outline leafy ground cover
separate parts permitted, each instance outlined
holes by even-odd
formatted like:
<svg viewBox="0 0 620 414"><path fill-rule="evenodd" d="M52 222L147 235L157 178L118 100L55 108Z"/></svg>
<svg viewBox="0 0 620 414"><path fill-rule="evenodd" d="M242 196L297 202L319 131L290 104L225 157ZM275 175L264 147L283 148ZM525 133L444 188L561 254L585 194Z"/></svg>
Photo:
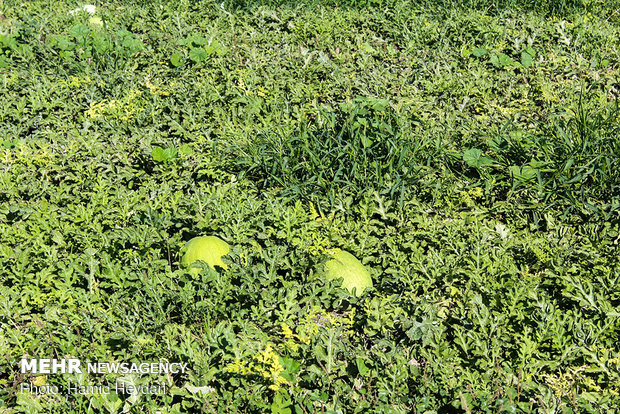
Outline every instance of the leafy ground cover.
<svg viewBox="0 0 620 414"><path fill-rule="evenodd" d="M613 412L620 404L620 263L620 149L618 113L620 4L606 1L506 2L477 1L255 2L97 2L94 15L67 1L0 4L0 412L273 412L278 413L407 412ZM32 375L20 372L17 362L22 358L76 358L93 361L183 361L190 366L188 373L171 375ZM316 275L327 250L338 247L355 254L371 272L374 288L357 297ZM186 241L203 234L217 235L233 246L226 271L206 267L196 275L179 266L179 251ZM68 383L93 384L118 380L136 384L165 383L168 392L152 396L133 393L38 395L20 391L20 383L66 387Z"/></svg>

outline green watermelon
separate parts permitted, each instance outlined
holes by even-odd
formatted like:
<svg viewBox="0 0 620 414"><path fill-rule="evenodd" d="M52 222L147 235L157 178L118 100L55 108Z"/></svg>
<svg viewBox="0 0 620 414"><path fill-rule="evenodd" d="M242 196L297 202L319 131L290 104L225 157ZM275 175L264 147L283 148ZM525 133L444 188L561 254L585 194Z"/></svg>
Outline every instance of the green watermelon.
<svg viewBox="0 0 620 414"><path fill-rule="evenodd" d="M193 263L200 260L204 262L214 269L217 265L225 270L229 267L223 262L221 258L230 252L230 246L224 241L214 236L200 236L192 239L187 243L183 249L185 252L182 258L181 264L185 267L189 267ZM200 272L199 268L194 267L189 270L196 275Z"/></svg>
<svg viewBox="0 0 620 414"><path fill-rule="evenodd" d="M372 280L369 272L359 260L350 253L339 249L333 249L327 252L331 259L324 264L321 272L323 276L330 280L339 278L343 278L342 287L353 293L354 288L356 296L360 296L365 289L372 287Z"/></svg>

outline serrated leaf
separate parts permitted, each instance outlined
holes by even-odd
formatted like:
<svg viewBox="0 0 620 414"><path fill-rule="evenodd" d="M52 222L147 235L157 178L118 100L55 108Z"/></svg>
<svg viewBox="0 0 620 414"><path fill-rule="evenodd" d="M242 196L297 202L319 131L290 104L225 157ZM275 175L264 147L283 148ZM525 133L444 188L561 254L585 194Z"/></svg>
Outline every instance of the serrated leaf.
<svg viewBox="0 0 620 414"><path fill-rule="evenodd" d="M164 158L165 156L165 161L171 160L177 157L177 152L176 148L172 147L168 147L170 148L166 148L163 152Z"/></svg>
<svg viewBox="0 0 620 414"><path fill-rule="evenodd" d="M132 37L128 37L123 40L122 45L124 47L132 54L142 50L143 46L142 42L139 40Z"/></svg>
<svg viewBox="0 0 620 414"><path fill-rule="evenodd" d="M495 227L495 230L503 240L507 239L509 234L509 230L505 227L505 225L501 223L497 223Z"/></svg>
<svg viewBox="0 0 620 414"><path fill-rule="evenodd" d="M474 48L472 54L477 57L485 56L485 55L489 54L489 51L487 49L481 48Z"/></svg>
<svg viewBox="0 0 620 414"><path fill-rule="evenodd" d="M22 407L22 409L29 410L25 412L39 412L43 410L43 407L39 401L30 393L23 392L19 392L17 395L16 405L19 407Z"/></svg>
<svg viewBox="0 0 620 414"><path fill-rule="evenodd" d="M97 52L102 53L104 53L110 49L110 44L106 38L102 35L100 34L95 34L93 37L93 46Z"/></svg>
<svg viewBox="0 0 620 414"><path fill-rule="evenodd" d="M500 53L499 56L499 64L502 66L510 66L514 64L514 60L506 54Z"/></svg>
<svg viewBox="0 0 620 414"><path fill-rule="evenodd" d="M207 39L203 37L196 35L194 35L189 38L189 43L191 42L193 45L198 46L203 46L207 44Z"/></svg>
<svg viewBox="0 0 620 414"><path fill-rule="evenodd" d="M529 54L530 56L535 57L536 57L536 51L530 46L529 46L525 48L525 52Z"/></svg>
<svg viewBox="0 0 620 414"><path fill-rule="evenodd" d="M192 48L189 53L189 57L193 62L198 63L199 63L205 60L208 56L206 50L202 48Z"/></svg>
<svg viewBox="0 0 620 414"><path fill-rule="evenodd" d="M361 136L361 141L364 148L368 148L369 147L373 144L373 140L369 137L363 134Z"/></svg>
<svg viewBox="0 0 620 414"><path fill-rule="evenodd" d="M170 62L173 66L178 67L182 65L183 56L181 54L177 53L173 53L170 57Z"/></svg>
<svg viewBox="0 0 620 414"><path fill-rule="evenodd" d="M291 358L287 357L280 357L280 364L285 368L281 375L288 381L294 381L294 376L299 372L301 368L301 364L297 361Z"/></svg>
<svg viewBox="0 0 620 414"><path fill-rule="evenodd" d="M526 182L532 180L537 177L538 170L527 165L521 167L517 166L511 166L509 169L512 175L515 179L519 181Z"/></svg>
<svg viewBox="0 0 620 414"><path fill-rule="evenodd" d="M165 159L164 151L163 148L159 147L154 147L151 154L154 161L159 162L163 162Z"/></svg>
<svg viewBox="0 0 620 414"><path fill-rule="evenodd" d="M358 371L361 374L359 375L365 376L370 372L370 368L367 366L362 358L356 358L356 364Z"/></svg>
<svg viewBox="0 0 620 414"><path fill-rule="evenodd" d="M533 56L528 53L524 51L524 52L521 53L521 62L522 66L528 68L532 66L533 58L531 57Z"/></svg>
<svg viewBox="0 0 620 414"><path fill-rule="evenodd" d="M383 111L387 108L389 107L389 101L385 99L377 99L372 102L372 108L377 111Z"/></svg>
<svg viewBox="0 0 620 414"><path fill-rule="evenodd" d="M193 150L191 146L188 144L183 144L180 148L180 152L184 155L191 155L193 154Z"/></svg>
<svg viewBox="0 0 620 414"><path fill-rule="evenodd" d="M14 51L19 51L20 49L20 45L15 37L6 35L1 35L0 39L5 48L7 48Z"/></svg>
<svg viewBox="0 0 620 414"><path fill-rule="evenodd" d="M471 148L463 153L463 161L467 163L470 167L479 168L479 167L491 164L495 161L487 157L482 157L482 151L476 148Z"/></svg>
<svg viewBox="0 0 620 414"><path fill-rule="evenodd" d="M498 56L494 54L495 55L491 55L490 60L491 63L496 67L500 65L499 57Z"/></svg>
<svg viewBox="0 0 620 414"><path fill-rule="evenodd" d="M88 27L84 25L75 25L69 30L69 34L76 38L85 37L89 35L90 31L89 27Z"/></svg>

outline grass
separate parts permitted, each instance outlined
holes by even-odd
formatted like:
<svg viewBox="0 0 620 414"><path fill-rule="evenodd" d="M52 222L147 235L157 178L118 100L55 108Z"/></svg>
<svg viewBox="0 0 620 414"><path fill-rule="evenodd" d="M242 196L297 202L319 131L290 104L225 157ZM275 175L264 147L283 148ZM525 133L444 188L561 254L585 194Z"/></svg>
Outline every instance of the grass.
<svg viewBox="0 0 620 414"><path fill-rule="evenodd" d="M0 380L0 412L270 412L279 413L344 412L614 412L620 401L618 253L620 202L618 92L619 5L610 2L588 1L422 2L396 0L359 2L99 2L95 15L69 12L80 5L67 1L0 5ZM115 362L171 361L188 363L189 371L173 375L135 374L40 375L20 372L18 362L23 357ZM371 272L374 287L358 298L317 275L327 249L339 247L356 255ZM233 246L226 271L206 268L196 276L179 266L181 246L196 235L216 235ZM119 380L138 385L166 385L166 393L149 395L121 392L87 395L64 392L50 396L20 390L23 383L55 386L116 384Z"/></svg>

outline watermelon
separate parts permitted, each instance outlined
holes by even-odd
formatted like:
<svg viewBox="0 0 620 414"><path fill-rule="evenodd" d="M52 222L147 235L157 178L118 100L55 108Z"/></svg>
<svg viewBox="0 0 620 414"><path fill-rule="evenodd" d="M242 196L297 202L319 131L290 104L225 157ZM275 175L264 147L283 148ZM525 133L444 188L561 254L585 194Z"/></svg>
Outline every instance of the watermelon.
<svg viewBox="0 0 620 414"><path fill-rule="evenodd" d="M225 270L229 267L222 261L222 257L230 252L230 246L224 241L214 236L200 236L192 239L183 247L184 254L181 261L182 266L187 267L198 261L203 261L213 269L217 266ZM191 266L190 271L195 274L200 273L200 268Z"/></svg>
<svg viewBox="0 0 620 414"><path fill-rule="evenodd" d="M342 287L347 289L351 293L355 292L356 296L360 296L366 288L371 288L373 284L370 273L358 259L349 252L338 249L333 249L327 252L331 259L324 263L319 273L323 275L328 280L343 278Z"/></svg>

